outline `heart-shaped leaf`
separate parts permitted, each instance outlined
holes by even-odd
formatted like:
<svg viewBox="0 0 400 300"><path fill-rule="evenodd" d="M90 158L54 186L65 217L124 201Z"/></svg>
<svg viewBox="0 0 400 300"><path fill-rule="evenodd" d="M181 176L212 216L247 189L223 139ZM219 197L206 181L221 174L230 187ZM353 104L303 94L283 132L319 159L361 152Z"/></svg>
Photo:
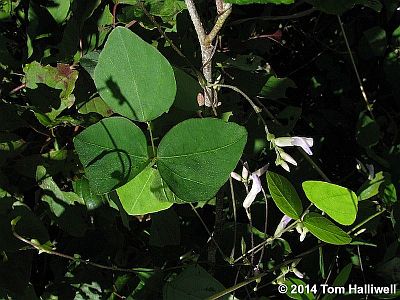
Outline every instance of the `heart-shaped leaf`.
<svg viewBox="0 0 400 300"><path fill-rule="evenodd" d="M158 153L158 167L161 175L173 192L181 199L188 202L203 201L207 200L213 197L219 189L227 180L237 164L244 148L247 138L247 132L245 128L234 123L228 123L218 119L206 118L204 119L190 119L180 123L174 127L167 133L159 144Z"/></svg>
<svg viewBox="0 0 400 300"><path fill-rule="evenodd" d="M291 183L284 177L278 174L268 171L267 176L268 187L274 201L277 206L282 212L288 216L293 219L299 219L303 211L302 204L300 199L295 189Z"/></svg>
<svg viewBox="0 0 400 300"><path fill-rule="evenodd" d="M341 186L325 182L317 181L305 181L302 185L304 191L307 197L315 206L329 215L334 220L343 225L350 225L355 221L358 208L358 202L356 194L351 190Z"/></svg>
<svg viewBox="0 0 400 300"><path fill-rule="evenodd" d="M128 118L141 122L153 120L169 109L174 102L176 90L176 84L172 67L164 56L155 48L144 41L138 36L127 28L121 27L117 27L110 34L104 48L100 54L99 59L94 72L94 80L99 93L103 100L116 112Z"/></svg>
<svg viewBox="0 0 400 300"><path fill-rule="evenodd" d="M149 166L133 179L121 187L116 190L123 207L128 214L133 215L142 215L168 209L173 203L169 201L175 197L163 181L157 170Z"/></svg>
<svg viewBox="0 0 400 300"><path fill-rule="evenodd" d="M147 146L146 138L140 128L128 120L122 117L112 117L103 120L87 128L74 138L75 148L84 167L86 175L89 180L91 190L97 194L104 194L124 184L130 180L144 169L148 161Z"/></svg>
<svg viewBox="0 0 400 300"><path fill-rule="evenodd" d="M339 245L343 245L351 243L351 237L344 231L329 220L322 216L316 213L311 212L305 216L303 222L306 228L316 237L322 241L332 244Z"/></svg>

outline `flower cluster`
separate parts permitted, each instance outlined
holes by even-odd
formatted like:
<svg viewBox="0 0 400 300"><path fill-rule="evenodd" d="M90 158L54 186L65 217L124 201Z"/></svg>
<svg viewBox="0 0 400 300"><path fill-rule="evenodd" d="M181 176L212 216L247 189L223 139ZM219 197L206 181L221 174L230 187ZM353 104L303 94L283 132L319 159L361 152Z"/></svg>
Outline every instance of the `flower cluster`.
<svg viewBox="0 0 400 300"><path fill-rule="evenodd" d="M245 163L242 170L242 174L240 176L238 173L234 172L231 173L231 177L236 180L244 183L247 188L249 184L252 180L252 185L250 190L247 195L243 203L243 207L247 210L254 201L256 197L263 189L261 183L260 176L261 176L266 172L268 168L268 164L259 169L251 174L249 173L247 163Z"/></svg>
<svg viewBox="0 0 400 300"><path fill-rule="evenodd" d="M313 138L303 137L280 137L276 138L273 134L267 133L267 140L271 142L271 147L275 149L277 156L275 163L278 167L279 165L287 171L290 172L290 168L288 163L297 166L296 160L282 149L284 147L289 147L296 146L300 147L309 155L313 154L310 148L313 146Z"/></svg>

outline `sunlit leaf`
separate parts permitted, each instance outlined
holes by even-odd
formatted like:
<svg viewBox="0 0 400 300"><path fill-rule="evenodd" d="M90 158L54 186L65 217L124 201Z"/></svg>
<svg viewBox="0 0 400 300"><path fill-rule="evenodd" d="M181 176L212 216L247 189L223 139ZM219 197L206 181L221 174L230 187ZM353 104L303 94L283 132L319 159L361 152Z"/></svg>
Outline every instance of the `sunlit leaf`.
<svg viewBox="0 0 400 300"><path fill-rule="evenodd" d="M117 193L126 212L131 215L142 215L168 209L172 204L171 200L175 197L163 181L157 170L151 167L148 167L130 181L121 187L117 189Z"/></svg>
<svg viewBox="0 0 400 300"><path fill-rule="evenodd" d="M356 194L351 190L341 186L321 181L305 181L302 185L307 198L318 208L329 215L329 216L342 225L350 225L355 221L358 209L358 200Z"/></svg>
<svg viewBox="0 0 400 300"><path fill-rule="evenodd" d="M293 219L299 219L303 211L302 204L300 199L296 191L291 183L284 177L278 174L268 171L267 176L268 187L270 191L272 197L275 203L280 210L285 214Z"/></svg>
<svg viewBox="0 0 400 300"><path fill-rule="evenodd" d="M322 216L316 213L311 212L305 216L303 221L306 228L315 236L322 241L332 244L339 245L343 245L351 243L351 237L345 232L329 220Z"/></svg>

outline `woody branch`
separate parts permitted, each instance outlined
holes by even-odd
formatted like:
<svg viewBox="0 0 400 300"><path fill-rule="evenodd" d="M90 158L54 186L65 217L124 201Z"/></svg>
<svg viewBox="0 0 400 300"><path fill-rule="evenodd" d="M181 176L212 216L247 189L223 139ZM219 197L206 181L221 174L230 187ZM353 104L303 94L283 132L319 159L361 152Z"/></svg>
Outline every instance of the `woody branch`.
<svg viewBox="0 0 400 300"><path fill-rule="evenodd" d="M215 0L218 16L211 31L207 34L201 21L193 0L185 0L186 5L191 19L198 37L202 58L202 71L207 84L212 84L212 57L214 52L213 46L213 42L229 16L232 10L232 4L224 3L224 0ZM216 107L218 102L217 97L212 87L204 87L205 106L210 107Z"/></svg>

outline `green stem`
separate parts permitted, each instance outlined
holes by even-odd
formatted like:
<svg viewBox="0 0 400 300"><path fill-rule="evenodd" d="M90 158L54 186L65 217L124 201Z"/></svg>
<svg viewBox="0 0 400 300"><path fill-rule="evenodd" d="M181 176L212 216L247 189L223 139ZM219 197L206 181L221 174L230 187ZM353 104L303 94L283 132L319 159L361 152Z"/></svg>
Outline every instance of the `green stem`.
<svg viewBox="0 0 400 300"><path fill-rule="evenodd" d="M383 209L377 212L364 220L360 223L354 227L349 231L346 233L350 234L355 231L359 228L361 227L376 217L380 215L386 211L386 210L384 207Z"/></svg>
<svg viewBox="0 0 400 300"><path fill-rule="evenodd" d="M330 182L332 181L327 177L327 176L322 170L314 161L303 149L299 148L297 148L298 150L302 155L308 162L317 172L325 181Z"/></svg>
<svg viewBox="0 0 400 300"><path fill-rule="evenodd" d="M154 159L157 155L156 154L156 150L155 148L153 135L151 127L151 123L149 122L147 122L149 132L150 136L151 143L153 154Z"/></svg>
<svg viewBox="0 0 400 300"><path fill-rule="evenodd" d="M85 260L75 257L62 253L52 250L46 249L32 242L18 234L15 230L13 225L12 230L13 235L19 240L31 246L41 252L52 255L64 258L73 261L99 268L114 271L118 271L128 273L138 273L147 272L149 273L157 271L156 269L140 268L133 268L129 269L125 268L121 268L113 266L108 266L96 263L90 262L92 261Z"/></svg>
<svg viewBox="0 0 400 300"><path fill-rule="evenodd" d="M233 245L231 253L230 260L234 260L236 244L237 232L237 218L236 201L234 192L233 181L231 175L229 178L230 187L232 202L233 210L234 226L234 230L233 234L234 236Z"/></svg>
<svg viewBox="0 0 400 300"><path fill-rule="evenodd" d="M235 260L234 263L238 262L239 261L244 258L251 253L256 253L261 250L264 246L270 244L284 233L291 230L292 229L300 222L300 220L296 220L296 221L284 229L279 233L279 236L274 236L267 239L256 246L249 250L244 254Z"/></svg>

